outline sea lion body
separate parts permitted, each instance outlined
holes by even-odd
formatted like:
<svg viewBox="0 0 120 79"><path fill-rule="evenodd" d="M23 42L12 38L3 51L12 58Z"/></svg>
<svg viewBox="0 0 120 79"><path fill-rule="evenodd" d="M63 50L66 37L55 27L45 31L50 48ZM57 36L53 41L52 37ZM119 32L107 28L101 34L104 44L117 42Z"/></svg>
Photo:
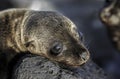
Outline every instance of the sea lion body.
<svg viewBox="0 0 120 79"><path fill-rule="evenodd" d="M62 15L56 12L44 11L36 11L24 9L9 9L11 10L7 10L0 12L0 52L1 54L5 54L9 57L7 57L7 61L11 60L17 53L21 53L30 52L30 53L43 56L53 61L55 61L66 64L66 65L75 66L73 67L79 66L86 62L89 58L89 53L88 51L83 44L81 39L79 38L83 37L78 33L77 28L69 19Z"/></svg>
<svg viewBox="0 0 120 79"><path fill-rule="evenodd" d="M100 17L101 21L105 24L108 32L108 34L114 46L120 51L120 0L106 0L105 4L106 6L102 9L100 13Z"/></svg>

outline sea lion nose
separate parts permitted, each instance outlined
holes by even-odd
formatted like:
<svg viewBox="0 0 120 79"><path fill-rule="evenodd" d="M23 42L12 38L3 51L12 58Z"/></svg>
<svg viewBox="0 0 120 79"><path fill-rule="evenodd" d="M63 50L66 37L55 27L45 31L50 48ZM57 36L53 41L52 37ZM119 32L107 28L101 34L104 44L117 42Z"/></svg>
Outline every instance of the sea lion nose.
<svg viewBox="0 0 120 79"><path fill-rule="evenodd" d="M82 62L86 62L89 58L89 53L87 49L81 49L81 52L79 54L80 58L84 61Z"/></svg>
<svg viewBox="0 0 120 79"><path fill-rule="evenodd" d="M86 52L82 52L82 54L80 54L80 56L83 61L87 61L88 59L88 53Z"/></svg>

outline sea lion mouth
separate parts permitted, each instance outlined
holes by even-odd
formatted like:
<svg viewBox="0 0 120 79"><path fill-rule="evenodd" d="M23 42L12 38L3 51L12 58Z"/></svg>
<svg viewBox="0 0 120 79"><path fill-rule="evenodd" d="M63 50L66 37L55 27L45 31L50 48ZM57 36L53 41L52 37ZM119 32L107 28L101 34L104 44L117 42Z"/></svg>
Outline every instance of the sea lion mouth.
<svg viewBox="0 0 120 79"><path fill-rule="evenodd" d="M80 55L79 59L78 57L73 58L75 57L71 58L66 59L68 58L65 59L67 60L61 60L60 63L62 63L68 66L75 67L79 67L85 64L90 58L89 52L85 52L81 55Z"/></svg>
<svg viewBox="0 0 120 79"><path fill-rule="evenodd" d="M67 66L76 68L84 65L87 61L82 62L80 61L79 63L75 63L71 62L70 63L66 62L60 62L65 66L66 65Z"/></svg>

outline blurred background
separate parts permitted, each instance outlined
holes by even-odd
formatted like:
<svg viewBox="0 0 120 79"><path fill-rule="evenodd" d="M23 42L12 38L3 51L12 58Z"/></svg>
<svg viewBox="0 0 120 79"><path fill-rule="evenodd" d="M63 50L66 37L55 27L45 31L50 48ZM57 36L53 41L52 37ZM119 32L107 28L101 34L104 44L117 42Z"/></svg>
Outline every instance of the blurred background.
<svg viewBox="0 0 120 79"><path fill-rule="evenodd" d="M84 42L87 47L89 50L91 54L91 57L96 64L102 68L103 68L103 70L112 75L114 75L115 78L112 79L120 79L120 73L119 69L120 65L120 52L117 51L113 46L107 34L107 31L105 27L101 22L99 18L99 13L103 7L105 2L105 0L3 0L5 1L0 1L0 10L3 10L9 8L27 8L35 10L45 11L49 10L50 11L56 11L60 12L72 20L77 26L80 31L83 32L85 40Z"/></svg>

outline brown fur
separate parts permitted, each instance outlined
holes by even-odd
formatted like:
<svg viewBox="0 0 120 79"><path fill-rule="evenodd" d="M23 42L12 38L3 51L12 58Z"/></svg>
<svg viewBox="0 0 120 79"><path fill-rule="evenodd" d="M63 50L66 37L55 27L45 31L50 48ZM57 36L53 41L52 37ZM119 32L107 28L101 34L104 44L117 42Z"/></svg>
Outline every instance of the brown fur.
<svg viewBox="0 0 120 79"><path fill-rule="evenodd" d="M114 46L120 51L120 0L106 0L106 3L104 3L108 5L104 7L100 13L100 17L102 22L105 24L108 31L109 36L112 41Z"/></svg>
<svg viewBox="0 0 120 79"><path fill-rule="evenodd" d="M34 11L23 9L9 9L11 10L7 10L0 12L0 53L6 53L6 54L10 53L12 54L11 56L13 56L18 53L24 52L28 52L27 51L33 54L35 54L43 56L51 60L59 62L72 66L79 66L86 62L89 58L89 53L87 49L85 47L80 39L81 36L78 34L76 26L67 18L64 16L56 12L44 11ZM59 55L54 55L50 53L51 47L56 43L62 45L62 50ZM7 60L10 60L12 57L9 55Z"/></svg>

